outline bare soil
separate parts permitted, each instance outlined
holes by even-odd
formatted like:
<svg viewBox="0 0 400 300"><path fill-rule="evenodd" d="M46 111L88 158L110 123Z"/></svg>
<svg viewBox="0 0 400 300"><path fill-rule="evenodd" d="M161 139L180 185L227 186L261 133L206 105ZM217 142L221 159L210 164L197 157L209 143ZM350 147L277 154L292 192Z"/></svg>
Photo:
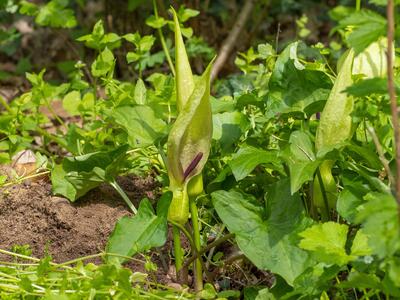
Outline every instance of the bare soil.
<svg viewBox="0 0 400 300"><path fill-rule="evenodd" d="M129 211L122 199L108 186L103 186L89 193L73 204L66 199L52 195L50 183L46 180L41 181L18 185L1 191L0 200L0 248L9 250L14 245L30 245L33 255L37 257L43 257L46 253L50 254L55 262L61 262L96 253L104 250L106 242L118 219L125 215L129 215ZM150 178L144 179L128 177L118 181L124 186L130 186L126 190L134 202L138 203L142 197L154 198L154 192L157 184Z"/></svg>
<svg viewBox="0 0 400 300"><path fill-rule="evenodd" d="M14 245L29 245L33 256L41 258L48 254L52 256L54 262L64 262L104 251L108 239L118 219L123 216L130 215L130 211L118 194L110 186L105 185L95 189L74 203L64 198L52 195L50 180L46 178L35 182L28 182L5 189L0 189L0 249L11 250ZM271 285L273 278L270 273L257 270L245 259L221 269L214 269L214 283L218 289L234 288L240 289L245 286L262 284ZM169 231L167 244L148 253L150 260L158 267L154 273L146 270L144 264L136 261L131 261L125 265L135 271L149 273L152 279L163 284L179 288L179 284L175 283L175 270L171 257L173 247L172 242L172 235ZM152 177L143 178L127 176L118 178L119 183L136 206L144 196L155 202L159 194L159 186ZM226 242L219 248L227 257L239 250ZM182 236L183 247L189 249L188 241ZM86 262L100 263L101 259L93 259ZM0 254L0 260L10 260L10 258ZM192 278L189 274L188 285L192 284Z"/></svg>

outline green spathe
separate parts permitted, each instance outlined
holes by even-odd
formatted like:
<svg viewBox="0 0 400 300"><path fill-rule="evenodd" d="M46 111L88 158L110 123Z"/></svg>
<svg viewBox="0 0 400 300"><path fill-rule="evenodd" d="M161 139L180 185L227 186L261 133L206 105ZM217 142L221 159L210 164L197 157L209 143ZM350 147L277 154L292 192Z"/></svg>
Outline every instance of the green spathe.
<svg viewBox="0 0 400 300"><path fill-rule="evenodd" d="M210 102L210 75L212 63L211 62L201 77L195 82L192 73L182 37L178 19L174 10L173 10L175 29L176 61L176 83L178 116L170 131L167 144L167 152L168 172L170 183L170 189L173 193L173 198L170 207L168 217L170 221L177 222L183 224L187 222L189 211L189 196L194 197L203 192L202 177L201 172L208 157L210 150L210 146L212 135L212 114Z"/></svg>
<svg viewBox="0 0 400 300"><path fill-rule="evenodd" d="M209 154L212 134L212 117L211 108L209 100L210 90L210 79L211 63L198 81L192 94L184 108L179 115L170 132L168 139L168 152L167 157L170 182L170 189L174 194L170 209L169 219L181 223L185 223L188 217L189 211L187 191L188 182L195 176L201 173ZM183 176L185 171L200 152L203 156L195 168L187 176ZM176 211L178 207L180 211Z"/></svg>

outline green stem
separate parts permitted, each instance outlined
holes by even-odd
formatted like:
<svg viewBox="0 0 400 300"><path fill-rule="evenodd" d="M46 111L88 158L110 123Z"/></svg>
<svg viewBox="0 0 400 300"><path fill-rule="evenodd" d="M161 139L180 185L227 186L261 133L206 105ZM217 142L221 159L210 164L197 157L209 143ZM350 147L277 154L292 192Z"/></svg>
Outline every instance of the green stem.
<svg viewBox="0 0 400 300"><path fill-rule="evenodd" d="M193 229L193 234L194 242L196 249L197 254L201 249L200 231L198 217L198 210L196 205L195 198L191 198L193 199L190 199L190 207L191 217ZM203 272L202 268L201 255L199 255L195 261L194 264L195 287L196 292L202 291L203 287Z"/></svg>
<svg viewBox="0 0 400 300"><path fill-rule="evenodd" d="M356 11L360 11L361 7L361 0L356 0Z"/></svg>
<svg viewBox="0 0 400 300"><path fill-rule="evenodd" d="M0 102L6 110L10 113L12 113L12 111L6 100L0 95Z"/></svg>
<svg viewBox="0 0 400 300"><path fill-rule="evenodd" d="M46 175L50 173L50 171L45 171L43 172L34 174L26 176L21 177L13 181L5 183L6 184L0 185L2 188L19 184L28 179L30 179Z"/></svg>
<svg viewBox="0 0 400 300"><path fill-rule="evenodd" d="M174 225L173 225L172 229L173 229L174 252L175 258L175 263L177 279L179 277L178 275L182 268L183 264L183 250L181 244L180 234L180 230L178 226Z"/></svg>
<svg viewBox="0 0 400 300"><path fill-rule="evenodd" d="M130 200L129 198L124 191L115 180L111 181L109 183L120 195L126 203L128 206L132 211L135 216L137 214L137 210L136 208Z"/></svg>
<svg viewBox="0 0 400 300"><path fill-rule="evenodd" d="M41 91L41 94L47 107L49 111L61 126L68 132L68 128L64 121L60 118L54 110L51 104L45 95L43 91Z"/></svg>
<svg viewBox="0 0 400 300"><path fill-rule="evenodd" d="M160 41L164 52L168 63L172 73L175 78L175 69L170 56L169 51L166 44L163 33L161 28L158 28L157 31L159 35ZM153 0L153 5L155 17L158 18L158 12L157 5L155 0Z"/></svg>
<svg viewBox="0 0 400 300"><path fill-rule="evenodd" d="M319 182L320 188L324 203L325 207L325 213L322 213L322 218L326 220L324 221L328 221L329 219L330 214L328 201L326 192L325 188L321 175L319 168L317 170L317 177Z"/></svg>

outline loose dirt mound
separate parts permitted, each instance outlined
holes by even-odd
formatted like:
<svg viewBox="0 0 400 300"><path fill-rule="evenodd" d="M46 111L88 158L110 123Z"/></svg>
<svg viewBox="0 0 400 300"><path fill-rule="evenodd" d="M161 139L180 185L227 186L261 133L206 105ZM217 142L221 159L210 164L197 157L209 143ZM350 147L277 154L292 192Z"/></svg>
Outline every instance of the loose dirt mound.
<svg viewBox="0 0 400 300"><path fill-rule="evenodd" d="M93 254L103 251L108 237L113 229L116 222L119 218L129 213L122 199L109 188L105 186L91 192L82 199L72 204L66 199L52 196L50 184L46 180L28 185L20 185L1 191L0 200L0 249L10 249L14 245L30 245L34 256L41 257L47 252L51 254L55 262L62 262L82 256ZM125 188L135 204L143 197L152 198L156 185L152 179L123 178L120 182Z"/></svg>

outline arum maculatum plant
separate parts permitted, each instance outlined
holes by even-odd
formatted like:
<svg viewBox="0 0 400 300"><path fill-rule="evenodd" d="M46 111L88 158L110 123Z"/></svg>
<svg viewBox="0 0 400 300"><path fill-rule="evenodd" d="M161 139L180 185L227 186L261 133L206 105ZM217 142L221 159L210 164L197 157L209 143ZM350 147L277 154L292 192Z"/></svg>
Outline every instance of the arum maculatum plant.
<svg viewBox="0 0 400 300"><path fill-rule="evenodd" d="M316 151L322 151L342 143L351 138L354 130L353 129L351 114L353 110L354 98L346 94L344 90L353 84L353 80L356 76L366 78L381 77L385 76L387 69L387 61L386 57L387 43L387 38L382 38L368 46L365 50L357 55L352 48L345 52L339 62L337 77L324 108L321 114L321 118L317 129L315 143ZM329 210L336 207L337 193L337 188L335 180L332 174L332 168L336 162L332 160L325 160L320 166L314 181L313 202L315 207L319 208L323 220L329 220Z"/></svg>
<svg viewBox="0 0 400 300"><path fill-rule="evenodd" d="M209 156L212 133L212 115L210 101L210 74L212 62L208 66L200 78L194 79L182 36L178 19L174 10L172 8L175 26L175 61L177 104L178 116L170 131L167 144L167 163L170 186L173 196L168 213L168 219L174 226L174 244L176 269L178 274L182 268L183 258L183 251L180 244L180 231L187 222L190 214L193 230L193 240L196 247L196 251L200 250L200 234L196 201L197 196L203 193L203 185L202 170ZM197 258L194 265L196 290L201 290L203 285L202 276L201 258Z"/></svg>

